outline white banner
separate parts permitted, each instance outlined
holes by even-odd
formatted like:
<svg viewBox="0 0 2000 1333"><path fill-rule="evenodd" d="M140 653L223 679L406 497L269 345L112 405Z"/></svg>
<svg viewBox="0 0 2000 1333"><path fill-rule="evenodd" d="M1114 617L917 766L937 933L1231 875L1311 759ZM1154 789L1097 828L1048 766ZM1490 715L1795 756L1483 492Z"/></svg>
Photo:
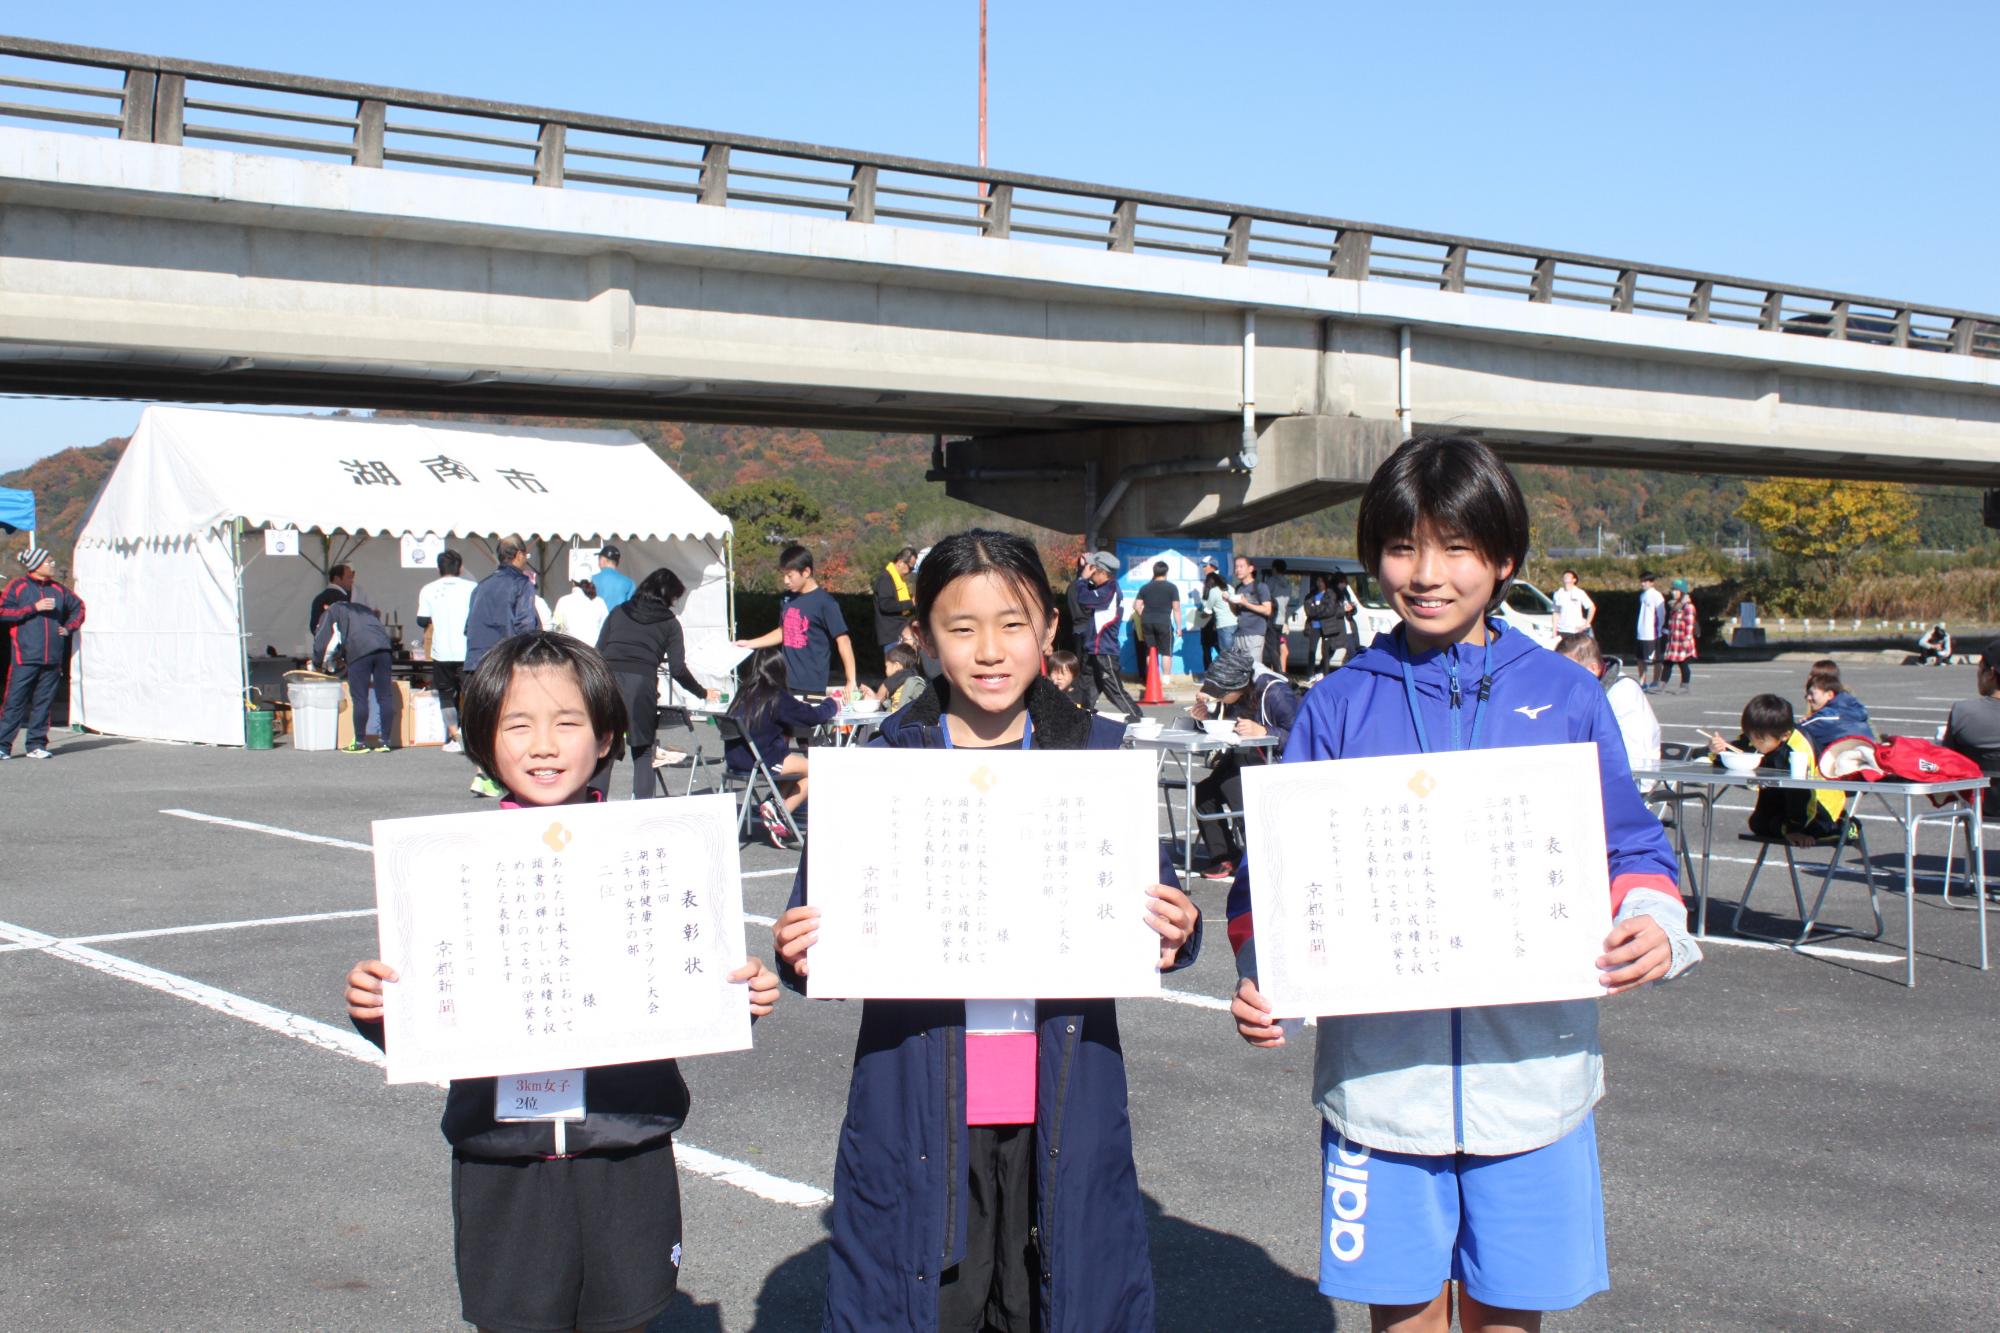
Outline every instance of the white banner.
<svg viewBox="0 0 2000 1333"><path fill-rule="evenodd" d="M1597 749L1591 744L1569 744L1245 767L1243 781L1259 988L1281 1018L1525 1003L1602 996L1596 963L1611 923Z"/></svg>
<svg viewBox="0 0 2000 1333"><path fill-rule="evenodd" d="M567 551L567 577L571 583L593 578L600 568L597 549L593 548L569 547Z"/></svg>
<svg viewBox="0 0 2000 1333"><path fill-rule="evenodd" d="M813 830L807 846L811 903L823 913L810 955L809 993L816 998L1085 998L1158 995L1160 938L1146 922L1149 889L1159 877L1155 764L1150 755L1126 751L990 751L827 747L813 750Z"/></svg>
<svg viewBox="0 0 2000 1333"><path fill-rule="evenodd" d="M300 534L296 528L272 528L264 530L264 554L272 556L297 556L300 552L299 544Z"/></svg>
<svg viewBox="0 0 2000 1333"><path fill-rule="evenodd" d="M745 961L735 805L726 794L672 800L549 807L381 821L373 825L381 955L401 978L385 987L388 1082L400 1083L578 1068L750 1048L747 988L724 979Z"/></svg>

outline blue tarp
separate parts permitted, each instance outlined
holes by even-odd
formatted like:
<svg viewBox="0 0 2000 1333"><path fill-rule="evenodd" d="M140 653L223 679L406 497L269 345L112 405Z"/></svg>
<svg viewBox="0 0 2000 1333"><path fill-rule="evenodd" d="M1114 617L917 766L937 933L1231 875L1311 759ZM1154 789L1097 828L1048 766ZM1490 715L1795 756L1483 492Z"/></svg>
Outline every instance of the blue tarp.
<svg viewBox="0 0 2000 1333"><path fill-rule="evenodd" d="M1232 561L1232 543L1228 538L1119 538L1115 552L1122 564L1119 579L1128 619L1131 614L1133 599L1139 588L1152 579L1152 563L1162 560L1169 566L1166 577L1180 588L1184 613L1188 604L1199 601L1202 587L1200 559L1211 556L1228 579ZM1162 663L1164 673L1201 674L1200 637L1198 631L1183 635L1174 664ZM1136 638L1128 620L1123 633L1120 659L1124 670L1143 673Z"/></svg>
<svg viewBox="0 0 2000 1333"><path fill-rule="evenodd" d="M0 528L28 531L37 529L35 499L32 490L0 488Z"/></svg>

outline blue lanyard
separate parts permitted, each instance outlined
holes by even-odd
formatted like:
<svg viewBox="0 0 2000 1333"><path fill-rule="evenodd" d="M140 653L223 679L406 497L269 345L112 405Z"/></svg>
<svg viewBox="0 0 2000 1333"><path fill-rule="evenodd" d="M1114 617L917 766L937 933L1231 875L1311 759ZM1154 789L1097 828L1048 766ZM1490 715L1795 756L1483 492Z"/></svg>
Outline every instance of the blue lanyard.
<svg viewBox="0 0 2000 1333"><path fill-rule="evenodd" d="M1451 750L1479 748L1487 711L1481 706L1489 700L1492 682L1489 667L1491 638L1496 628L1489 623L1486 642L1482 644L1482 657L1478 689L1472 709L1469 747L1461 744L1461 716L1462 698L1455 644L1447 647L1443 654L1448 676L1448 702L1451 725ZM1407 702L1421 751L1425 753L1433 752L1419 705L1413 669L1408 658L1408 644L1405 636L1402 641L1401 668ZM1399 625L1397 633L1402 638L1402 629Z"/></svg>
<svg viewBox="0 0 2000 1333"><path fill-rule="evenodd" d="M1024 732L1020 748L1024 750L1032 749L1033 731L1033 723L1031 717L1024 717ZM945 749L956 749L950 734L948 718L940 720L940 729Z"/></svg>

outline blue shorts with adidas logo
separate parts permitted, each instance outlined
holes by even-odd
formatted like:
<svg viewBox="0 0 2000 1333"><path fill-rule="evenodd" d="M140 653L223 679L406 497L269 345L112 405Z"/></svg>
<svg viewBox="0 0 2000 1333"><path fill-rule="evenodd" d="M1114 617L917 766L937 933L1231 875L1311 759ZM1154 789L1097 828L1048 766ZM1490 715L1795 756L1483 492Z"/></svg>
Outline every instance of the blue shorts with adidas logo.
<svg viewBox="0 0 2000 1333"><path fill-rule="evenodd" d="M1407 1305L1431 1302L1447 1279L1459 1280L1468 1294L1489 1306L1525 1311L1571 1308L1609 1286L1597 1146L1592 1115L1564 1138L1535 1150L1500 1157L1459 1154L1434 1156L1375 1151L1350 1143L1323 1121L1323 1219L1319 1288L1328 1296L1366 1304Z"/></svg>

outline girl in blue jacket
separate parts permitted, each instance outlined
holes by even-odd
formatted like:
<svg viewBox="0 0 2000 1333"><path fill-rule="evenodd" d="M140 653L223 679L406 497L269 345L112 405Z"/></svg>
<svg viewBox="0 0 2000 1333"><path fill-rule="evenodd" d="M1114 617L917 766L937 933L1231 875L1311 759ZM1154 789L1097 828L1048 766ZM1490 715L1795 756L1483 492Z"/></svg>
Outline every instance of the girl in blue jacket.
<svg viewBox="0 0 2000 1333"><path fill-rule="evenodd" d="M996 1330L1048 1333L1140 1333L1154 1328L1153 1288L1144 1214L1133 1161L1122 1049L1112 1000L1042 1000L1033 1006L1037 1079L1032 1123L970 1125L965 1001L865 1001L835 1171L824 1329L956 1333ZM974 531L943 538L919 566L914 605L925 649L943 664L933 688L886 720L873 744L897 748L1117 749L1124 728L1077 707L1039 674L1055 629L1045 573L1033 544L1012 534ZM1172 880L1171 857L1164 853L1148 921L1160 935L1162 971L1191 964L1200 944L1200 913ZM790 906L773 928L781 978L803 991L818 923L801 863Z"/></svg>
<svg viewBox="0 0 2000 1333"><path fill-rule="evenodd" d="M1322 1292L1370 1305L1373 1329L1434 1333L1450 1328L1454 1282L1463 1330L1539 1330L1542 1310L1573 1307L1608 1286L1593 1109L1604 1092L1595 1000L1325 1018L1319 1024L1313 1095L1323 1121ZM1467 438L1410 440L1377 470L1359 506L1357 549L1403 624L1308 693L1283 755L1290 762L1586 741L1597 745L1614 924L1596 964L1611 995L1684 971L1700 956L1686 930L1672 850L1633 784L1616 722L1594 677L1491 617L1528 551L1528 511L1512 476L1487 446ZM1256 1047L1281 1047L1285 1039L1258 987L1249 886L1255 868L1247 860L1235 880L1227 910L1241 978L1232 1010L1239 1033Z"/></svg>

